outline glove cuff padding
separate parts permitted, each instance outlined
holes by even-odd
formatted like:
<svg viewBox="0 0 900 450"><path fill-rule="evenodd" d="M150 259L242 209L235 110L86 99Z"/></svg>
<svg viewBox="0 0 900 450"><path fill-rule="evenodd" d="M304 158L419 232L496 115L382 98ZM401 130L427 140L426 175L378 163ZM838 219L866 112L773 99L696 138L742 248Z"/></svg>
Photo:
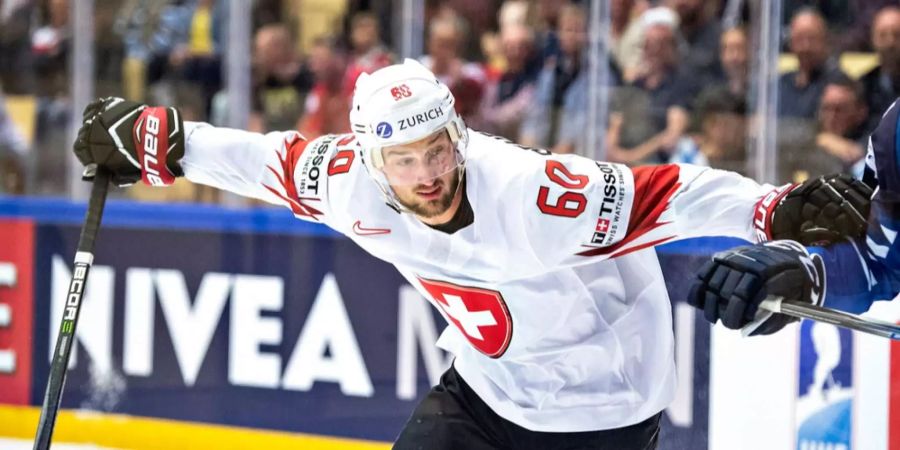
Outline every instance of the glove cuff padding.
<svg viewBox="0 0 900 450"><path fill-rule="evenodd" d="M862 182L844 174L835 174L811 179L797 185L786 185L773 191L759 202L756 207L754 221L760 240L773 240L788 239L815 246L829 245L845 238L861 238L866 232L872 194L872 190Z"/></svg>
<svg viewBox="0 0 900 450"><path fill-rule="evenodd" d="M794 281L787 278L795 278L788 275L777 275L766 285L764 300L767 295L780 296L787 300L808 302L821 307L824 303L827 290L826 283L826 271L823 259L819 254L810 254L801 244L791 241L776 241L762 245L771 246L778 246L783 250L796 256L804 269L806 276L801 286L796 286L799 290L799 297L790 293L790 286ZM757 310L754 316L758 318L761 313L770 315L762 324L751 332L751 336L771 334L780 330L789 324L801 319L781 313L768 313ZM785 280L778 279L783 276Z"/></svg>
<svg viewBox="0 0 900 450"><path fill-rule="evenodd" d="M141 177L144 183L153 186L164 186L173 184L176 177L184 175L179 163L184 154L183 124L180 119L180 115L175 108L155 107L144 107L133 126L133 140L138 160L141 165Z"/></svg>
<svg viewBox="0 0 900 450"><path fill-rule="evenodd" d="M757 235L757 239L761 242L770 241L774 239L773 232L773 228L775 212L778 207L786 196L799 186L798 184L787 184L774 189L761 198L755 205L754 210L753 225Z"/></svg>

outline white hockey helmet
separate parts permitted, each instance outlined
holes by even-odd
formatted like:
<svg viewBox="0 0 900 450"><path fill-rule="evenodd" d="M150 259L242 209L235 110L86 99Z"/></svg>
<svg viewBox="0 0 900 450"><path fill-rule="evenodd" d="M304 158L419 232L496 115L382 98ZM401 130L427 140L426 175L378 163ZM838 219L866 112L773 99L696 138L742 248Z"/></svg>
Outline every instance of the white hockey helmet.
<svg viewBox="0 0 900 450"><path fill-rule="evenodd" d="M469 135L464 123L454 109L455 99L447 86L440 82L432 72L415 60L405 59L403 63L389 66L368 74L362 73L356 82L350 114L351 128L359 143L362 158L369 173L380 186L390 204L402 210L396 199L384 170L384 161L382 150L387 147L406 144L423 139L441 130L446 130L455 149L451 163L446 170L463 170Z"/></svg>

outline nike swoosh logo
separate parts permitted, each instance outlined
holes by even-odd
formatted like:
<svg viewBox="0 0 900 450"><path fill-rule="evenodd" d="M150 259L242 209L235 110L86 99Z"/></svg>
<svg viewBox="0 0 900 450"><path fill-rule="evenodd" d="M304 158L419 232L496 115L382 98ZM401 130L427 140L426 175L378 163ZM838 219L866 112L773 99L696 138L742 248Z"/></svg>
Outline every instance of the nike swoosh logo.
<svg viewBox="0 0 900 450"><path fill-rule="evenodd" d="M376 235L389 234L392 230L385 228L366 228L361 226L361 221L357 220L353 225L353 232L358 235L363 236L369 236Z"/></svg>

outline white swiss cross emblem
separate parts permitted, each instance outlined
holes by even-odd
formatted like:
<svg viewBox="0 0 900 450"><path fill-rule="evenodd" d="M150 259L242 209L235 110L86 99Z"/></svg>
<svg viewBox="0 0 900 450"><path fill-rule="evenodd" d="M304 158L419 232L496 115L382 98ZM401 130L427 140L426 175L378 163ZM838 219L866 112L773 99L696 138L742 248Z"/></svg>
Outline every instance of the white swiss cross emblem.
<svg viewBox="0 0 900 450"><path fill-rule="evenodd" d="M609 221L608 219L600 218L597 222L596 231L598 232L605 233L608 231L609 227Z"/></svg>
<svg viewBox="0 0 900 450"><path fill-rule="evenodd" d="M421 284L443 311L451 322L457 327L475 348L491 358L498 358L505 352L511 338L512 324L508 310L502 297L499 292L491 290L461 286L445 282L436 281L419 278Z"/></svg>

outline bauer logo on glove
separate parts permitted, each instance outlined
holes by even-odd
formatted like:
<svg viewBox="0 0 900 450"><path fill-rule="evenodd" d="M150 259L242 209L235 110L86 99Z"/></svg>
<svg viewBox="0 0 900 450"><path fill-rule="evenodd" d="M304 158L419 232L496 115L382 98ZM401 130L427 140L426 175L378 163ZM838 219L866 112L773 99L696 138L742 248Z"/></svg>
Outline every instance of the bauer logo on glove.
<svg viewBox="0 0 900 450"><path fill-rule="evenodd" d="M119 186L128 186L140 180L149 185L163 186L172 184L176 177L182 176L183 172L178 162L184 154L184 138L182 121L178 110L174 108L154 107L114 97L95 100L86 107L83 114L84 122L78 133L74 146L75 155L86 167L82 178L91 179L98 165L112 172L112 182Z"/></svg>

